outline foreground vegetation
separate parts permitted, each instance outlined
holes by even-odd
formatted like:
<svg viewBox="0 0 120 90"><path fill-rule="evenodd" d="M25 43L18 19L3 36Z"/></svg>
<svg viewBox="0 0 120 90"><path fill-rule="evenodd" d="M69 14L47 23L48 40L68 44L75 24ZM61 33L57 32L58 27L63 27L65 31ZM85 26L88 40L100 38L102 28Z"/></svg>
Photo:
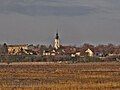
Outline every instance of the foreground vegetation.
<svg viewBox="0 0 120 90"><path fill-rule="evenodd" d="M46 63L39 63L33 64L35 63L23 64L15 64L5 65L1 64L0 67L0 90L87 90L120 90L120 63L116 62L102 62L94 63L90 62L92 63L86 63L70 64Z"/></svg>

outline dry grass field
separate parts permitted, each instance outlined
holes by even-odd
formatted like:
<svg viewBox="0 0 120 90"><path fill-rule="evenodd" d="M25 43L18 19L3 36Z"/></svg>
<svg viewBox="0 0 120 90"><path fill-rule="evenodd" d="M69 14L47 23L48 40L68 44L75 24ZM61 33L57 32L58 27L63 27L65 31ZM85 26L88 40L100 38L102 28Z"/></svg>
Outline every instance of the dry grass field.
<svg viewBox="0 0 120 90"><path fill-rule="evenodd" d="M112 62L106 63L108 62L101 62L103 63L97 62L99 63L88 63L70 64L66 64L50 63L44 64L46 63L34 63L36 64L31 63L27 64L9 64L11 65L1 64L0 67L0 90L120 90L120 63L118 62Z"/></svg>

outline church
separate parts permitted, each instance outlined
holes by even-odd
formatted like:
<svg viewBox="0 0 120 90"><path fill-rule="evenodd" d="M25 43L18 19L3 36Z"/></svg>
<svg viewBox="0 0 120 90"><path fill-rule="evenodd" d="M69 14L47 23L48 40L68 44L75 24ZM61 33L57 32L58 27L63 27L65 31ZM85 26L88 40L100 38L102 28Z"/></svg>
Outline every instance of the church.
<svg viewBox="0 0 120 90"><path fill-rule="evenodd" d="M58 32L57 31L54 41L54 45L53 45L56 50L60 48L60 40Z"/></svg>

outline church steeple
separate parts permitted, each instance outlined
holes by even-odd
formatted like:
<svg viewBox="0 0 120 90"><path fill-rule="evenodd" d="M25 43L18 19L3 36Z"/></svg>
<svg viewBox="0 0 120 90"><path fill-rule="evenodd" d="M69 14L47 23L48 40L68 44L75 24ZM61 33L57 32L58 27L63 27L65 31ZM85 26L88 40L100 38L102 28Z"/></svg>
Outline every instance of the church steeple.
<svg viewBox="0 0 120 90"><path fill-rule="evenodd" d="M57 31L56 35L56 39L59 39L59 36Z"/></svg>
<svg viewBox="0 0 120 90"><path fill-rule="evenodd" d="M57 49L60 47L60 41L59 37L58 30L57 31L54 42L54 48Z"/></svg>

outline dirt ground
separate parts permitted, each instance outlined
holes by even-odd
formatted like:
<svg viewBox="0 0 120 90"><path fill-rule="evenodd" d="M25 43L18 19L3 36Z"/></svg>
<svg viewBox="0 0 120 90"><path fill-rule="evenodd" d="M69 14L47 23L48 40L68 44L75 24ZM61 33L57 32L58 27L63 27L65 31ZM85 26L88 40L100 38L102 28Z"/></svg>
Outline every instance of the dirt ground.
<svg viewBox="0 0 120 90"><path fill-rule="evenodd" d="M112 62L106 63L108 62L86 63L68 64L60 63L62 64L54 63L39 63L35 62L37 63L13 63L8 65L6 64L0 64L0 90L120 90L120 63L118 62Z"/></svg>

